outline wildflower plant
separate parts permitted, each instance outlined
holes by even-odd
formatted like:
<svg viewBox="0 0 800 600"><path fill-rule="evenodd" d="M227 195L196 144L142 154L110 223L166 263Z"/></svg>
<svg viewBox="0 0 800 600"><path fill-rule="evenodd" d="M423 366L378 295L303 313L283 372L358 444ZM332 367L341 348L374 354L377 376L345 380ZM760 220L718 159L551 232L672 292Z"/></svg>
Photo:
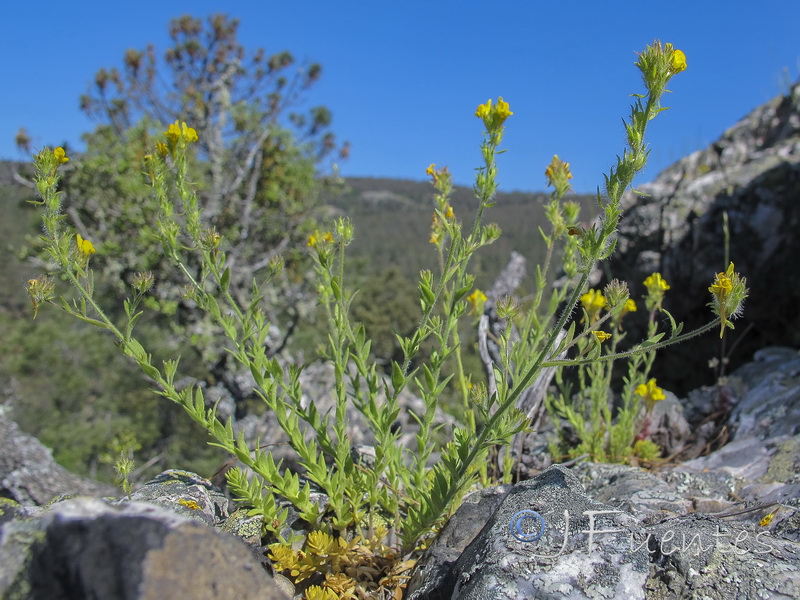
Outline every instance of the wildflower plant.
<svg viewBox="0 0 800 600"><path fill-rule="evenodd" d="M547 396L546 403L549 414L558 424L562 418L567 424L557 428L560 443L551 445L551 452L558 458L565 455L574 458L584 455L595 462L631 462L640 459L651 460L659 456L659 449L648 439L651 414L656 402L665 399L664 391L657 386L655 379L647 379L655 357L655 351L642 349L627 356L628 367L620 395L618 408L614 410L612 388L613 360L597 360L577 365L577 385L564 378L560 370L557 375L557 392ZM602 292L592 288L580 297L584 315L590 325L602 321L609 327L610 333L600 329L593 330L594 338L579 341L577 345L578 356L582 357L594 354L597 359L607 356L619 357L618 346L626 336L623 324L625 315L639 311L636 302L630 298L627 285L613 279ZM659 273L647 277L644 283L647 292L644 303L649 312L647 335L649 341L659 339L655 312L660 311L664 293L669 287Z"/></svg>
<svg viewBox="0 0 800 600"><path fill-rule="evenodd" d="M506 122L513 114L503 98L479 105L474 115L483 123L482 166L478 169L474 188L479 204L471 226L463 227L450 201L453 182L446 168L428 167L437 194L430 241L438 256L438 270L421 272L417 293L423 316L411 334L397 337L403 357L392 362L386 377L372 356L364 327L350 319L354 293L345 277L345 253L355 233L348 218L337 219L330 231L315 231L307 243L315 265L318 298L328 322L328 339L323 357L334 367L333 409L324 413L301 391L299 366L268 356L265 345L270 326L263 310L263 292L282 266L274 259L267 277L253 282L249 297L241 301L231 293L225 239L205 224L194 187L188 179L187 148L198 140L197 132L185 123L173 123L145 161L144 171L158 203L158 237L163 251L188 282L185 294L213 318L228 339L227 353L253 375L255 392L274 415L305 472L303 478L283 468L258 441L253 448L207 404L200 385L178 385L179 358L156 362L134 335L143 301L157 276L141 272L134 280L122 323L114 323L94 299L91 232L74 233L65 222L60 201L58 167L68 159L62 149L44 150L36 156L37 186L43 208L44 240L59 273L72 284L75 299L56 298L51 279L32 279L27 286L35 312L44 303L58 303L65 311L112 334L120 347L155 383L157 393L176 403L211 436L211 443L234 455L244 467L228 471L228 485L234 496L262 518L276 568L307 587L306 598L349 597L366 594L355 556L369 562L373 580L400 590L411 555L454 509L475 481L489 451L507 444L526 427L529 416L517 407L524 393L548 367L578 366L586 387L607 387L613 359L628 357L633 365L624 400L634 406L640 384L653 402L657 395L645 379L654 350L730 321L740 310L734 303L744 297L743 281L732 271L712 288L719 318L700 330L685 335L670 316L670 332L652 332L646 341L625 352L616 352L624 312L633 310L626 285L613 282L601 293L586 290L593 267L613 251L622 195L648 159L643 137L648 123L662 110L661 97L670 78L686 67L684 54L658 42L643 50L637 62L648 92L636 98L626 128L628 146L605 179L605 195L597 194L601 218L589 227L578 225L578 205L564 200L571 176L569 164L555 157L545 174L556 190L545 209L552 230L542 234L547 246L546 260L536 270L534 295L524 306L506 299L496 305L505 326L498 339L502 364L492 365L486 384L472 382L462 365L458 322L481 310L487 296L475 288L469 266L472 255L501 235L498 226L484 222L497 191L497 163ZM401 447L395 423L401 410L400 394L409 389L421 398L425 409L411 415L417 425L413 447ZM362 414L374 438L375 460L362 462L351 447L348 430L351 411ZM463 398L464 422L442 432L436 418L440 397L447 386L454 385ZM289 504L310 532L296 540L288 526ZM554 288L547 281L559 253L566 283ZM598 430L587 443L599 449L606 433ZM593 409L606 424L612 421L606 406ZM312 485L325 492L325 502L312 495ZM429 359L417 361L424 343ZM445 368L447 361L456 365L454 373ZM579 305L581 319L571 319Z"/></svg>

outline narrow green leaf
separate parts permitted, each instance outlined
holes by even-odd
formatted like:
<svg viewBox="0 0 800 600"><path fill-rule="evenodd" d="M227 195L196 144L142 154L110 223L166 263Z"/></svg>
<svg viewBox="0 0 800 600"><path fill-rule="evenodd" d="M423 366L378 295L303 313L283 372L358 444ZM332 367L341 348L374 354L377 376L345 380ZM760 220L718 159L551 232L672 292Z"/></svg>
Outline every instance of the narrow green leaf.
<svg viewBox="0 0 800 600"><path fill-rule="evenodd" d="M231 274L230 268L228 266L224 271L221 277L220 282L220 287L223 292L227 292L229 287Z"/></svg>

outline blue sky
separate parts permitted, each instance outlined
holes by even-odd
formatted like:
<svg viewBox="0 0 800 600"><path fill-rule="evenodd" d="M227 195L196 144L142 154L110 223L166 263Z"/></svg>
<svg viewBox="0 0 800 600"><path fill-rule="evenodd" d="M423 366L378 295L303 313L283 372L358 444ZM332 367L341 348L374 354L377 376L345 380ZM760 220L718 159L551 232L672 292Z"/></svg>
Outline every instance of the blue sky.
<svg viewBox="0 0 800 600"><path fill-rule="evenodd" d="M785 90L784 80L797 80L800 67L800 3L796 0L755 2L738 0L681 2L561 1L367 1L224 2L179 0L108 2L4 2L0 8L0 159L23 159L12 143L19 127L24 125L37 147L68 142L80 148L80 135L94 126L78 109L78 100L99 67L119 66L125 49L155 44L157 51L166 49L168 20L185 13L201 17L220 11L241 19L240 40L250 48L262 46L270 53L288 49L298 58L322 63L323 77L308 101L325 105L333 111L335 133L352 144L351 158L340 165L342 175L423 179L427 164L448 165L457 183L470 185L480 158L481 127L473 109L491 97L504 96L515 115L508 121L499 179L504 190L542 190L545 183L543 171L554 153L571 163L578 192L593 192L624 143L621 118L628 114L629 94L643 91L633 54L655 39L672 42L687 54L688 70L673 79L665 105L672 107L650 125L651 161L638 183L648 181L675 160L710 143L752 109Z"/></svg>

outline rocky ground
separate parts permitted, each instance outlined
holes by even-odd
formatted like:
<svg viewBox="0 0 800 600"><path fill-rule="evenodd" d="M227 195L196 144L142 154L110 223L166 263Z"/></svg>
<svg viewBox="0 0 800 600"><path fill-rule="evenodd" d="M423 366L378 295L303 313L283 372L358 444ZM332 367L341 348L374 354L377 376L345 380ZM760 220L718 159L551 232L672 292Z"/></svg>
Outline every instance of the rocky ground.
<svg viewBox="0 0 800 600"><path fill-rule="evenodd" d="M729 377L726 390L728 443L704 457L651 469L621 465L579 463L568 468L555 464L517 484L490 488L470 494L419 563L405 596L412 599L589 598L800 598L800 353L789 348L767 348ZM234 509L226 496L205 479L182 471L168 471L134 492L130 499L109 499L106 487L70 475L53 462L49 451L0 413L0 495L6 498L0 507L0 597L7 598L273 598L290 598L286 579L269 576L257 522ZM676 404L698 419L711 409L720 389L704 387ZM684 422L683 429L692 430L695 424Z"/></svg>

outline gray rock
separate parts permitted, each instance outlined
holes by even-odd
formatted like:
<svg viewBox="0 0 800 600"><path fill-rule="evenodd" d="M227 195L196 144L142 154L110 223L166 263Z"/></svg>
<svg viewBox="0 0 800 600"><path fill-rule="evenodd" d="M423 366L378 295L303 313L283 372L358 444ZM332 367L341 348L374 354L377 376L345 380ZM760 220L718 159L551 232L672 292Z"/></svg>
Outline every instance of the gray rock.
<svg viewBox="0 0 800 600"><path fill-rule="evenodd" d="M188 598L213 600L251 598L279 599L286 597L266 573L246 545L231 535L224 534L195 521L151 504L135 502L114 506L98 499L77 498L55 504L37 519L6 523L0 531L0 589L1 597L58 600L91 598L138 599Z"/></svg>
<svg viewBox="0 0 800 600"><path fill-rule="evenodd" d="M441 577L442 585L436 590L427 589L427 595L410 597L475 599L530 598L574 598L599 597L644 598L644 585L648 575L648 558L646 546L630 551L631 540L645 541L644 535L636 531L637 521L632 517L587 497L574 474L556 464L534 479L518 483L507 493L482 530L461 555L448 577ZM601 534L602 529L615 529L615 533ZM438 551L434 546L429 552Z"/></svg>
<svg viewBox="0 0 800 600"><path fill-rule="evenodd" d="M746 395L734 406L729 422L735 439L751 436L763 439L800 434L800 387L797 382L800 375L800 352L787 348L766 348L755 353L753 361L735 372L734 376L746 386Z"/></svg>
<svg viewBox="0 0 800 600"><path fill-rule="evenodd" d="M490 519L503 499L512 488L508 485L500 485L474 492L466 496L462 504L456 512L448 521L437 536L424 556L419 560L406 590L405 599L410 600L439 600L451 597L443 591L452 589L455 583L452 578L452 568L463 552Z"/></svg>
<svg viewBox="0 0 800 600"><path fill-rule="evenodd" d="M54 461L51 451L35 438L21 431L17 425L4 414L5 408L0 406L0 496L13 499L22 504L44 505L60 494L110 495L116 493L114 488L76 475L69 472Z"/></svg>
<svg viewBox="0 0 800 600"><path fill-rule="evenodd" d="M701 515L685 515L677 518L667 520L643 529L648 535L647 549L650 554L650 575L647 581L647 599L660 599L728 600L732 598L755 599L792 599L800 596L800 545L776 538L766 531L727 522L722 519Z"/></svg>
<svg viewBox="0 0 800 600"><path fill-rule="evenodd" d="M735 511L728 500L733 475L695 474L678 470L655 474L627 465L580 465L572 472L556 464L534 479L494 492L503 500L459 558L454 560L463 542L472 536L473 532L452 538L453 531L469 522L476 505L456 512L441 534L453 539L431 545L409 588L409 599L596 598L637 598L660 599L796 598L800 593L800 545L797 541L797 512L771 529L757 524L766 511ZM591 511L609 511L597 514L590 524ZM580 481L587 481L588 496ZM526 534L537 539L521 541ZM703 514L695 509L716 513Z"/></svg>
<svg viewBox="0 0 800 600"><path fill-rule="evenodd" d="M169 470L160 474L146 483L131 494L131 500L135 501L146 502L160 506L189 518L200 521L211 526L221 526L229 516L229 510L230 500L218 489L214 488L210 481L190 472L179 470Z"/></svg>

